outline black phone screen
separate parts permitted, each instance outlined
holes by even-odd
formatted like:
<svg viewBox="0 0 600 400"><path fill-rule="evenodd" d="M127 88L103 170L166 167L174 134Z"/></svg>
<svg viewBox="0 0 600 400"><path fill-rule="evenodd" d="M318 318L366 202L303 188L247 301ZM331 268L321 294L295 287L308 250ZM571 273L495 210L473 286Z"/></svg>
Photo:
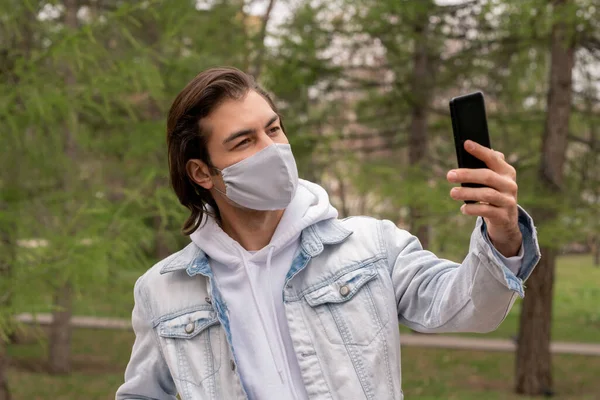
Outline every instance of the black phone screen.
<svg viewBox="0 0 600 400"><path fill-rule="evenodd" d="M485 163L473 156L464 149L464 142L467 140L472 140L486 147L491 147L490 142L487 123L483 94L480 92L454 98L451 102L451 111L453 122L456 149L458 157L459 167L464 168L486 168Z"/></svg>

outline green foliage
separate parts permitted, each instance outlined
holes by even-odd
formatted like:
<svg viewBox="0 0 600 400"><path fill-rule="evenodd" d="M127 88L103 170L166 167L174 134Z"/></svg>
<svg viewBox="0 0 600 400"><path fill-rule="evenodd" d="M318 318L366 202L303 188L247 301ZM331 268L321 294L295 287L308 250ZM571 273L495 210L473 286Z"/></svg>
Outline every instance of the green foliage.
<svg viewBox="0 0 600 400"><path fill-rule="evenodd" d="M4 0L1 5L6 23L1 26L0 52L7 57L2 59L0 93L3 146L0 152L0 217L4 234L8 235L15 255L0 254L14 273L1 281L14 295L10 304L0 304L1 316L8 316L17 311L46 311L52 308L51 293L68 280L81 296L92 286L110 287L112 281L124 271L134 271L139 275L157 259L157 243L176 251L186 240L177 232L187 213L178 203L168 185L165 139L165 115L172 99L195 74L206 67L224 64L244 67L246 39L245 26L239 16L240 4L224 1L214 3L210 9L198 9L188 0L137 2L99 2L93 9L88 6L81 7L78 29L67 29L62 20L65 8L61 2L17 2ZM0 317L0 331L9 325Z"/></svg>
<svg viewBox="0 0 600 400"><path fill-rule="evenodd" d="M215 65L233 65L248 71L264 58L259 81L275 95L303 177L334 187L333 182L344 183L347 196L332 192L332 201L352 212L362 212L406 224L408 209L426 205L427 213L420 223L432 226L432 249L459 254L472 230L473 219L459 214L460 204L450 199L444 173L456 165L447 102L455 94L482 89L486 95L492 143L519 171L520 203L528 209L553 208L559 211L558 219L539 225L542 244L555 245L597 237L600 229L600 166L598 146L598 77L591 72L598 64L598 12L594 0L576 0L561 13L553 13L546 0L484 0L453 5L417 0L302 2L289 7L289 17L266 35L268 46L262 48L261 21L244 13L242 1L220 0L199 7L190 0L104 1L81 6L77 29L64 26L64 2L0 0L0 136L0 235L13 251L0 251L0 262L14 273L0 276L0 292L18 293L12 304L0 302L0 332L15 311L49 310L53 290L68 280L83 297L93 287L113 284L121 276L137 276L163 255L158 249L178 250L187 240L178 231L187 214L169 188L165 144L165 117L175 94L201 70ZM541 140L544 130L549 70L548 42L554 17L569 26L569 38L578 44L577 81L571 121L565 189L561 198L539 191L537 179ZM406 148L413 110L420 103L426 112L429 149L421 167L409 166ZM385 156L374 156L348 145L348 135L358 131L382 140ZM416 78L414 65L417 49L423 48L429 61L423 82Z"/></svg>
<svg viewBox="0 0 600 400"><path fill-rule="evenodd" d="M326 162L320 162L313 152L318 148L326 152L331 147L324 131L339 114L339 106L315 94L316 87L325 92L338 79L340 71L332 62L331 57L326 54L333 36L333 28L325 21L330 10L325 3L316 6L308 2L302 2L294 9L289 17L272 37L278 45L267 49L264 72L261 79L264 84L274 95L280 111L287 135L293 148L301 177L315 181L320 180L320 175L328 166Z"/></svg>
<svg viewBox="0 0 600 400"><path fill-rule="evenodd" d="M553 12L546 0L494 0L445 5L421 1L386 1L358 2L347 0L348 12L350 22L339 30L350 38L362 37L353 51L378 54L377 47L383 48L384 57L374 62L368 58L360 66L365 72L372 71L373 78L392 76L388 80L360 79L360 91L354 104L357 122L371 132L387 138L388 149L393 150L384 160L372 158L363 163L363 173L347 175L356 187L367 185L383 199L393 199L385 214L398 215L398 207L420 206L427 197L427 214L421 223L432 225L436 237L452 231L456 218L436 218L437 215L453 215L459 209L449 202L444 172L456 166L447 100L458 94L481 90L485 94L492 145L494 149L504 152L509 162L517 168L520 191L519 202L529 210L558 209L558 218L539 225L542 244L556 246L583 240L598 231L598 172L599 149L571 142L567 151L568 163L564 193L559 197L539 189L538 174L542 136L545 128L549 67L549 42L552 24L558 22L568 25L570 34L567 39L576 41L581 49L600 33L592 22L599 11L588 1L572 2L559 13ZM578 70L587 73L597 67L597 57L579 57L575 76L574 115L571 119L571 135L593 143L598 134L589 127L597 120L598 78L591 76L584 83ZM406 149L413 109L425 97L429 150L422 168L407 168L408 154ZM428 63L427 80L415 82L415 58L418 44L425 47ZM587 87L582 93L576 88L583 83Z"/></svg>

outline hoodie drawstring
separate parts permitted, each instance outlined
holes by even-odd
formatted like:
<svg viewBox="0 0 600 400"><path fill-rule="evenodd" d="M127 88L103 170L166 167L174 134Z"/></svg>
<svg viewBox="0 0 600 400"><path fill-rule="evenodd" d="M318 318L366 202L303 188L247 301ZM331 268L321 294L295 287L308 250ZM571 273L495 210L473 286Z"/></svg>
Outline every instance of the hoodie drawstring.
<svg viewBox="0 0 600 400"><path fill-rule="evenodd" d="M269 296L271 300L271 311L274 319L277 321L277 317L274 297L273 294L271 279L271 261L273 253L275 246L270 246L266 264L267 270L268 290ZM289 373L289 364L287 355L284 344L283 344L281 331L278 323L276 323L277 343L279 351L283 358L285 365L288 366L287 370ZM297 399L295 388L293 386L293 382L292 378L288 374L287 378L292 386L290 389L295 399Z"/></svg>
<svg viewBox="0 0 600 400"><path fill-rule="evenodd" d="M247 261L242 249L239 249L240 257L246 273L250 285L251 291L256 308L263 328L263 332L266 337L268 337L268 331L262 311L260 306L258 302L258 296L256 295L255 286L252 282ZM271 356L280 378L282 384L286 383L283 376L283 369L277 361L275 355L271 346L268 346L270 351Z"/></svg>

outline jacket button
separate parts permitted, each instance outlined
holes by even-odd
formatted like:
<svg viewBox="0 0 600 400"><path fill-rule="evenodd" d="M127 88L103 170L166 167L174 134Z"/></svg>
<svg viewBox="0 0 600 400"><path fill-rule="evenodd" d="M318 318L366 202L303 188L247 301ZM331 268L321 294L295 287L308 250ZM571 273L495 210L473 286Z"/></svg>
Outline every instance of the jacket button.
<svg viewBox="0 0 600 400"><path fill-rule="evenodd" d="M194 331L195 325L192 321L185 326L185 332L189 334L190 334Z"/></svg>
<svg viewBox="0 0 600 400"><path fill-rule="evenodd" d="M236 367L235 363L233 359L230 360L231 370L234 371L235 371L235 367Z"/></svg>
<svg viewBox="0 0 600 400"><path fill-rule="evenodd" d="M344 297L346 297L350 292L349 286L345 285L341 287L339 293Z"/></svg>

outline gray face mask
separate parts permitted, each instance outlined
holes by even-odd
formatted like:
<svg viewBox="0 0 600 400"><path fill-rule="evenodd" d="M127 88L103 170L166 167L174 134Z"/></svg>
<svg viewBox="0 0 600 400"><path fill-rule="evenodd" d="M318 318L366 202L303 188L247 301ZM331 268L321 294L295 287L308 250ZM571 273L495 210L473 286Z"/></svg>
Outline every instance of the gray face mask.
<svg viewBox="0 0 600 400"><path fill-rule="evenodd" d="M255 210L277 210L284 209L288 206L295 194L298 184L298 172L294 157L289 144L273 144L247 158L220 171L226 187L226 194L215 187L217 191L240 206Z"/></svg>

